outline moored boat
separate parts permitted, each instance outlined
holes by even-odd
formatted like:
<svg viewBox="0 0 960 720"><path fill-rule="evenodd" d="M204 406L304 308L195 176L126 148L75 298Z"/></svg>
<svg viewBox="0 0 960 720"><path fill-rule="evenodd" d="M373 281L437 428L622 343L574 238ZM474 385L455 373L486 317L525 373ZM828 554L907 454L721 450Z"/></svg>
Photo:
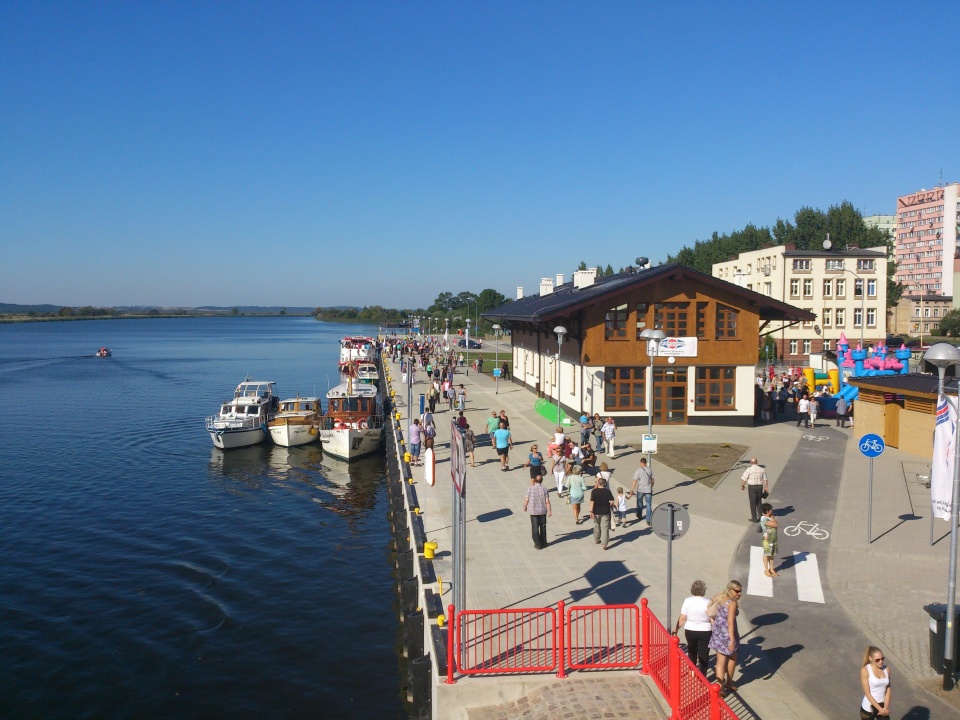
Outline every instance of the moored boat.
<svg viewBox="0 0 960 720"><path fill-rule="evenodd" d="M277 445L287 447L303 445L317 440L322 416L319 397L299 397L280 400L277 416L268 423L270 436Z"/></svg>
<svg viewBox="0 0 960 720"><path fill-rule="evenodd" d="M339 367L342 369L352 363L363 361L373 362L376 358L376 345L374 339L370 337L357 336L343 338L340 342L340 348Z"/></svg>
<svg viewBox="0 0 960 720"><path fill-rule="evenodd" d="M371 454L382 448L384 435L382 402L377 387L372 384L356 383L349 376L347 382L340 384L327 393L327 411L320 430L320 440L323 444L325 454L348 460Z"/></svg>
<svg viewBox="0 0 960 720"><path fill-rule="evenodd" d="M253 381L248 378L237 386L234 397L222 405L217 415L206 418L206 427L215 446L222 449L244 447L262 442L269 436L268 423L276 417L279 403L275 391L275 382L261 381Z"/></svg>
<svg viewBox="0 0 960 720"><path fill-rule="evenodd" d="M354 377L359 383L378 384L379 380L379 373L376 363L371 361L369 362L360 361L355 364L353 372Z"/></svg>

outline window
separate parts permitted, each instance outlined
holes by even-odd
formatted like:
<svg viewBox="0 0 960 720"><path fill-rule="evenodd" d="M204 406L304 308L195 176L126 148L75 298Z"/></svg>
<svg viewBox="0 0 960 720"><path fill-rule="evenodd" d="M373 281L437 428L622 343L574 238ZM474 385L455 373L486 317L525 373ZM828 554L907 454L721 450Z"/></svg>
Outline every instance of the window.
<svg viewBox="0 0 960 720"><path fill-rule="evenodd" d="M863 313L861 308L855 308L853 312L853 327L857 328L862 326L863 318Z"/></svg>
<svg viewBox="0 0 960 720"><path fill-rule="evenodd" d="M930 317L930 310L932 310L928 307L924 307L923 315L926 319Z"/></svg>
<svg viewBox="0 0 960 720"><path fill-rule="evenodd" d="M863 296L864 286L864 281L858 278L854 282L854 298L860 298Z"/></svg>
<svg viewBox="0 0 960 720"><path fill-rule="evenodd" d="M647 321L648 303L636 303L636 339L641 339L641 333L647 326Z"/></svg>
<svg viewBox="0 0 960 720"><path fill-rule="evenodd" d="M620 368L607 368L605 372L605 410L645 409L645 367L622 367Z"/></svg>
<svg viewBox="0 0 960 720"><path fill-rule="evenodd" d="M868 297L875 298L877 294L877 283L875 279L868 279L867 282L867 293Z"/></svg>
<svg viewBox="0 0 960 720"><path fill-rule="evenodd" d="M655 305L656 310L655 323L663 330L667 337L684 337L688 335L687 326L688 307L690 303L680 303L672 302L670 303L659 303Z"/></svg>
<svg viewBox="0 0 960 720"><path fill-rule="evenodd" d="M823 283L823 297L828 298L832 297L832 293L833 283L832 279L826 279Z"/></svg>
<svg viewBox="0 0 960 720"><path fill-rule="evenodd" d="M607 310L605 318L605 339L609 340L626 339L627 305L625 304Z"/></svg>
<svg viewBox="0 0 960 720"><path fill-rule="evenodd" d="M916 317L920 317L920 309L921 308L917 307L915 308L914 309L914 316Z"/></svg>
<svg viewBox="0 0 960 720"><path fill-rule="evenodd" d="M832 311L828 308L823 308L821 314L822 322L824 327L830 327L832 318Z"/></svg>
<svg viewBox="0 0 960 720"><path fill-rule="evenodd" d="M720 304L718 304L716 312L716 339L735 339L738 334L738 310L734 308Z"/></svg>
<svg viewBox="0 0 960 720"><path fill-rule="evenodd" d="M831 270L836 271L843 270L843 259L828 259L826 262L826 270L830 271Z"/></svg>
<svg viewBox="0 0 960 720"><path fill-rule="evenodd" d="M836 308L835 313L835 327L840 328L845 327L845 309L841 308Z"/></svg>
<svg viewBox="0 0 960 720"><path fill-rule="evenodd" d="M831 343L832 341L826 338L823 342L823 350L828 352L831 348Z"/></svg>
<svg viewBox="0 0 960 720"><path fill-rule="evenodd" d="M813 279L803 279L803 295L806 299L813 296Z"/></svg>
<svg viewBox="0 0 960 720"><path fill-rule="evenodd" d="M704 302L698 302L696 306L697 310L696 321L696 336L699 338L705 337L707 308L708 303Z"/></svg>
<svg viewBox="0 0 960 720"><path fill-rule="evenodd" d="M696 408L700 410L736 410L736 376L734 367L698 367L696 371L695 402Z"/></svg>
<svg viewBox="0 0 960 720"><path fill-rule="evenodd" d="M811 340L803 340L803 355L807 355L811 354L812 348L812 344Z"/></svg>
<svg viewBox="0 0 960 720"><path fill-rule="evenodd" d="M940 315L940 309L938 308L934 308L933 312L933 316L935 317L939 317Z"/></svg>
<svg viewBox="0 0 960 720"><path fill-rule="evenodd" d="M867 325L870 327L876 327L876 308L867 308Z"/></svg>
<svg viewBox="0 0 960 720"><path fill-rule="evenodd" d="M802 326L808 328L813 326L813 321L811 320L807 320L802 323ZM814 309L810 308L803 308L804 311L812 313Z"/></svg>
<svg viewBox="0 0 960 720"><path fill-rule="evenodd" d="M772 283L770 282L765 282L764 285L764 293L767 297L772 295Z"/></svg>
<svg viewBox="0 0 960 720"><path fill-rule="evenodd" d="M857 270L875 270L875 260L871 259L858 259L857 264Z"/></svg>
<svg viewBox="0 0 960 720"><path fill-rule="evenodd" d="M845 298L845 280L841 278L837 278L835 282L835 289L837 298Z"/></svg>
<svg viewBox="0 0 960 720"><path fill-rule="evenodd" d="M793 271L810 271L810 259L793 259Z"/></svg>
<svg viewBox="0 0 960 720"><path fill-rule="evenodd" d="M798 340L790 340L790 355L798 355Z"/></svg>
<svg viewBox="0 0 960 720"><path fill-rule="evenodd" d="M800 293L800 279L791 279L790 284L790 295L794 298L799 297Z"/></svg>

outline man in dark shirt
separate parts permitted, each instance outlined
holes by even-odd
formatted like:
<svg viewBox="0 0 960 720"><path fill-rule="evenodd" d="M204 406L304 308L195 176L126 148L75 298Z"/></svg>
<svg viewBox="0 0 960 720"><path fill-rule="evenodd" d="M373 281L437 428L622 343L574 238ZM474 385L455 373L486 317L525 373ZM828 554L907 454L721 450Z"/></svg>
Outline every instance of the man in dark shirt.
<svg viewBox="0 0 960 720"><path fill-rule="evenodd" d="M608 544L611 520L611 512L614 505L614 499L612 494L606 486L606 481L598 476L595 488L591 491L590 502L590 515L594 522L594 529L593 534L595 543L602 544L604 550L608 549Z"/></svg>

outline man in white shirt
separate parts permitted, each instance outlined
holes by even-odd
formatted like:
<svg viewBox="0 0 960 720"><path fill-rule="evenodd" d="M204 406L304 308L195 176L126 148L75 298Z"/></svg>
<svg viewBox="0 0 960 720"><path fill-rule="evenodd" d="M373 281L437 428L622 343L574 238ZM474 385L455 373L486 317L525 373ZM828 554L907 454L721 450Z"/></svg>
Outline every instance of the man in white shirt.
<svg viewBox="0 0 960 720"><path fill-rule="evenodd" d="M800 398L797 404L797 410L798 414L797 425L799 427L802 421L806 428L810 428L810 418L809 414L810 404L808 397L804 395L800 397Z"/></svg>

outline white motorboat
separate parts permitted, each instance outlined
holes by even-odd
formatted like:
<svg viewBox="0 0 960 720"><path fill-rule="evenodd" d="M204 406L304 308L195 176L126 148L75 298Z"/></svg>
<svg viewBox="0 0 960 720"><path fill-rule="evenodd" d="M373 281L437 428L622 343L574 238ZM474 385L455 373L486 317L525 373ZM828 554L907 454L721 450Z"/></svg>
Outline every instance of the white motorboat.
<svg viewBox="0 0 960 720"><path fill-rule="evenodd" d="M277 445L286 447L297 446L315 442L318 438L322 414L320 400L316 397L299 397L281 400L279 406L279 410L275 418L268 423L270 436Z"/></svg>
<svg viewBox="0 0 960 720"><path fill-rule="evenodd" d="M215 446L221 449L239 448L260 443L269 436L268 423L276 417L279 403L275 391L275 382L261 381L253 381L248 378L237 386L234 397L222 405L218 414L206 419L206 427Z"/></svg>
<svg viewBox="0 0 960 720"><path fill-rule="evenodd" d="M379 381L379 374L377 366L374 362L366 362L362 361L356 363L354 367L353 375L358 382L368 384L377 384Z"/></svg>
<svg viewBox="0 0 960 720"><path fill-rule="evenodd" d="M349 376L347 382L340 384L327 393L327 411L320 430L320 439L326 454L343 459L350 460L377 452L382 448L384 435L382 402L377 387L372 384L355 383Z"/></svg>
<svg viewBox="0 0 960 720"><path fill-rule="evenodd" d="M370 337L356 336L343 338L340 342L340 348L339 367L343 369L353 363L362 361L373 362L376 360L376 344L374 339Z"/></svg>

